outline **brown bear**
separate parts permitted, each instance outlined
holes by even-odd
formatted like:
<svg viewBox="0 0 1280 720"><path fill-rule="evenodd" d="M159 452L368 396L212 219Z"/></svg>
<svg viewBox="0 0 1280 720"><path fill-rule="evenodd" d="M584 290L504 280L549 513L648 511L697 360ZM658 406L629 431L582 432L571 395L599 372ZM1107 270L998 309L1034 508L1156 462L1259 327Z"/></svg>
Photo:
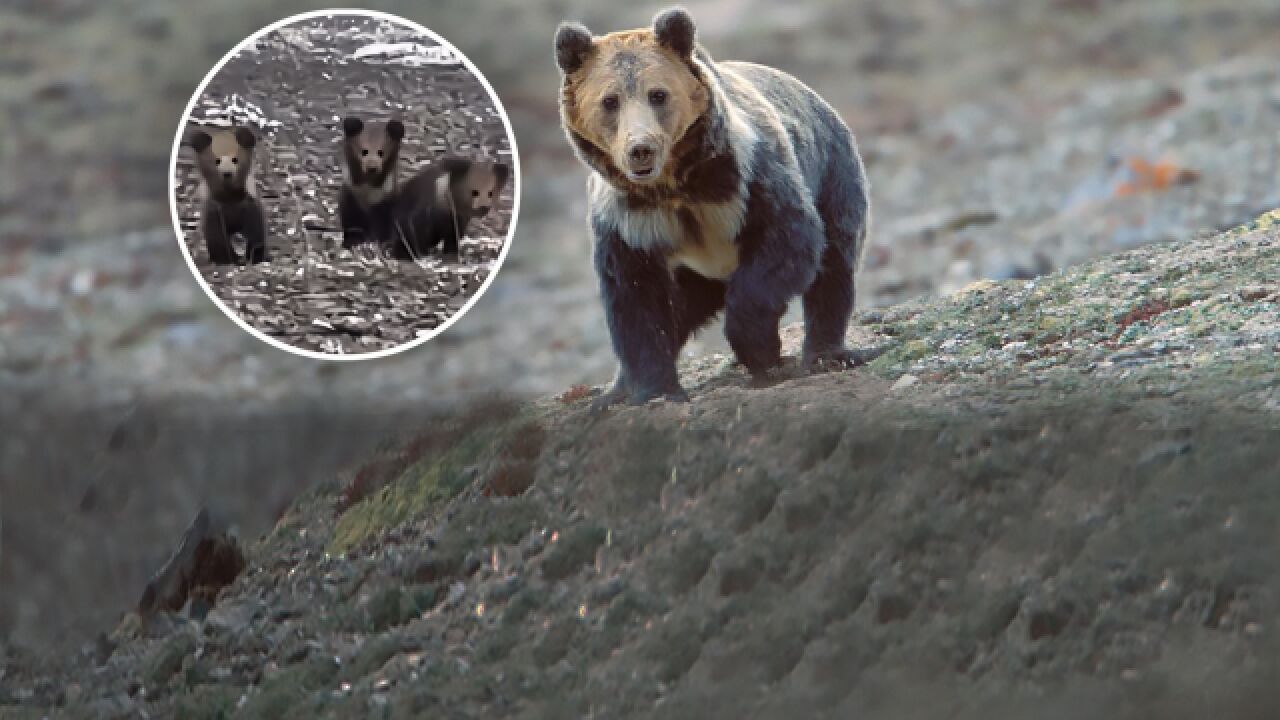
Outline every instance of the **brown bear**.
<svg viewBox="0 0 1280 720"><path fill-rule="evenodd" d="M831 107L803 83L778 70L750 63L715 61L697 41L694 21L684 9L674 8L657 14L651 27L594 37L582 24L562 23L555 37L555 56L562 75L560 109L563 126L578 157L589 167L589 219L602 297L619 369L613 388L596 401L599 408L623 401L640 404L655 398L687 400L676 370L677 353L692 334L724 310L726 337L739 361L758 379L780 362L779 324L790 300L802 294L806 331L802 362L809 367L853 365L867 357L846 348L845 337L854 305L854 279L868 223L868 184L854 136Z"/></svg>

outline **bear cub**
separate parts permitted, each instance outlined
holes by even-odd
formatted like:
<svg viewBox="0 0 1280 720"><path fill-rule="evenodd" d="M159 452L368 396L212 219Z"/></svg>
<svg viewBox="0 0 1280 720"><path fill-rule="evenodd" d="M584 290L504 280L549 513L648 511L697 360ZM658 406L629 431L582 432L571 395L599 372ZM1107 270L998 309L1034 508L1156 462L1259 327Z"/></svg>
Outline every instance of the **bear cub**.
<svg viewBox="0 0 1280 720"><path fill-rule="evenodd" d="M256 137L251 130L241 127L212 133L202 130L194 131L189 138L189 143L196 153L202 180L203 201L201 215L201 226L210 260L216 264L238 264L242 260L232 243L232 237L239 233L246 242L245 260L254 264L268 261L264 214L252 179L253 159Z"/></svg>
<svg viewBox="0 0 1280 720"><path fill-rule="evenodd" d="M343 182L339 198L339 218L343 234L343 248L349 249L362 243L371 242L390 236L392 198L398 187L398 167L401 144L405 131L403 123L395 119L384 122L366 122L356 117L345 117L342 122L343 140L341 145Z"/></svg>

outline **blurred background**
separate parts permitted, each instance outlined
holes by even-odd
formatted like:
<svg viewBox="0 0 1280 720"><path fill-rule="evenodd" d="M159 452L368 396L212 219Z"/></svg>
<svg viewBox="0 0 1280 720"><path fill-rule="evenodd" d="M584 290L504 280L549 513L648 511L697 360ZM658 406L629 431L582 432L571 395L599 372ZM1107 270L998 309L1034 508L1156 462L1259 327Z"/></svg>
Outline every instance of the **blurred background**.
<svg viewBox="0 0 1280 720"><path fill-rule="evenodd" d="M595 289L585 228L584 177L558 126L551 34L561 19L581 20L598 33L646 24L662 3L502 0L365 2L436 30L472 59L497 90L516 130L525 187L513 247L494 285L466 318L427 346L391 359L339 365L296 358L253 340L215 309L190 277L173 234L167 201L166 168L184 105L209 69L241 39L267 24L320 3L239 1L155 3L143 0L6 0L0 11L0 429L0 639L33 646L77 641L110 625L138 596L196 510L206 504L248 538L264 531L297 491L326 479L397 430L480 393L534 395L610 379L612 359ZM1030 277L1101 254L1230 226L1280 204L1280 6L1273 0L825 0L785 3L756 0L687 1L713 57L769 63L796 75L832 102L858 134L873 186L874 225L858 288L861 309L951 292L979 278ZM687 350L692 356L724 348L715 328Z"/></svg>

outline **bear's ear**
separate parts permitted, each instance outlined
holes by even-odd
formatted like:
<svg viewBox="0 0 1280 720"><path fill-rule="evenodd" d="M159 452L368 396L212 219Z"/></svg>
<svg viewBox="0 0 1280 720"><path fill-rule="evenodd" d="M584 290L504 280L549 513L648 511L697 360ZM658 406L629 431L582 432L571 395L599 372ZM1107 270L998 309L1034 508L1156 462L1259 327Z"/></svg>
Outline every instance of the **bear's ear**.
<svg viewBox="0 0 1280 720"><path fill-rule="evenodd" d="M194 150L198 153L202 153L211 145L212 139L209 133L202 130L197 130L190 135L189 139L189 143Z"/></svg>
<svg viewBox="0 0 1280 720"><path fill-rule="evenodd" d="M393 119L387 122L386 129L388 136L398 142L404 137L405 131L404 124L399 120Z"/></svg>
<svg viewBox="0 0 1280 720"><path fill-rule="evenodd" d="M239 145L246 149L253 149L256 144L256 138L252 131L246 128L240 127L235 130L234 134Z"/></svg>
<svg viewBox="0 0 1280 720"><path fill-rule="evenodd" d="M563 73L568 74L573 72L581 67L593 45L594 40L590 31L581 23L560 23L555 36L555 48L557 64Z"/></svg>
<svg viewBox="0 0 1280 720"><path fill-rule="evenodd" d="M363 123L359 118L353 117L345 117L342 122L344 135L349 138L362 132L363 128Z"/></svg>
<svg viewBox="0 0 1280 720"><path fill-rule="evenodd" d="M655 17L653 23L653 32L659 44L671 50L681 57L687 59L692 57L696 42L696 30L692 17L683 7L674 7L661 12Z"/></svg>

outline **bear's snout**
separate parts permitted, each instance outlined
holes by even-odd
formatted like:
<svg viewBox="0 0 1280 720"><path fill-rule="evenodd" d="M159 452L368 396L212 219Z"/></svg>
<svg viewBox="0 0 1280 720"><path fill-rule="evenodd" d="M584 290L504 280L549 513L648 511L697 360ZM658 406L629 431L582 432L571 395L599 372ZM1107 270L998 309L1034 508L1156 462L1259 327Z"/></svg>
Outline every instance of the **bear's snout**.
<svg viewBox="0 0 1280 720"><path fill-rule="evenodd" d="M628 156L633 168L647 167L652 165L653 160L655 153L652 145L642 142L633 144L628 150Z"/></svg>
<svg viewBox="0 0 1280 720"><path fill-rule="evenodd" d="M660 174L662 161L660 144L649 138L630 141L625 147L624 169L631 180L635 182L646 182L655 178Z"/></svg>

